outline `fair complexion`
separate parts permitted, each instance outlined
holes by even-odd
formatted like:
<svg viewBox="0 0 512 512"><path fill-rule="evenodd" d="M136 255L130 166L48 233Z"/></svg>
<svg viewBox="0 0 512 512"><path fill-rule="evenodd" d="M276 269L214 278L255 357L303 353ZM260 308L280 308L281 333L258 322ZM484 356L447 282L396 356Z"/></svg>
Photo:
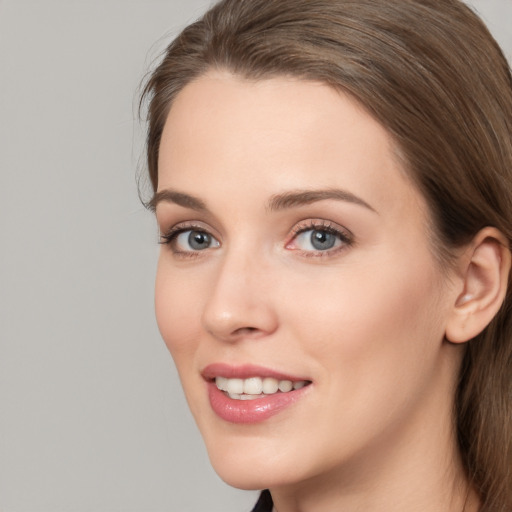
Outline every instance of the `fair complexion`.
<svg viewBox="0 0 512 512"><path fill-rule="evenodd" d="M388 133L352 99L322 84L283 78L251 82L223 72L210 72L185 87L175 99L164 128L159 157L159 181L155 204L162 241L156 284L156 312L159 328L177 367L189 405L203 436L215 471L230 485L247 489L271 488L277 512L380 511L462 512L468 490L455 443L452 409L463 344L446 342L445 335L451 328L458 343L475 334L462 319L477 295L479 279L466 283L473 255L493 237L492 233L461 253L459 267L441 269L430 240L428 207L399 164ZM255 413L244 418L239 399L227 398L211 381L224 373L244 371L248 364L307 384L284 407L268 417ZM209 399L211 389L238 411L234 418L219 414ZM487 243L489 262L499 251L495 243ZM475 510L470 499L465 511Z"/></svg>

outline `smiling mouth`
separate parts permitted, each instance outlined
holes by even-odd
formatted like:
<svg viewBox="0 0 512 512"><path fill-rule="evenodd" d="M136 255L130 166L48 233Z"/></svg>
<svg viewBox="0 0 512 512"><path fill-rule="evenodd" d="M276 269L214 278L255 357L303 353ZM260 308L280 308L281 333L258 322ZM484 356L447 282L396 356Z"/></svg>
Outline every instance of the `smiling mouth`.
<svg viewBox="0 0 512 512"><path fill-rule="evenodd" d="M300 380L294 381L285 379L281 380L271 377L252 377L244 379L238 378L229 378L218 376L214 379L217 388L230 398L236 400L255 400L270 395L286 393L300 389L311 384L311 381L305 380Z"/></svg>

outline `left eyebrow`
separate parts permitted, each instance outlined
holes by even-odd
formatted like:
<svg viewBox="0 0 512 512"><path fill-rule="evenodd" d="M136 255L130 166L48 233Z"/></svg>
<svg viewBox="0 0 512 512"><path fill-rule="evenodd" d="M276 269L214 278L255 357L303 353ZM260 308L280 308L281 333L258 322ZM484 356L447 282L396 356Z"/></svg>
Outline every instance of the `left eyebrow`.
<svg viewBox="0 0 512 512"><path fill-rule="evenodd" d="M379 214L374 208L361 198L348 191L340 189L325 189L321 190L302 190L292 191L272 196L268 204L269 211L277 211L286 209L310 204L316 202L331 199L352 203L366 208L375 213Z"/></svg>
<svg viewBox="0 0 512 512"><path fill-rule="evenodd" d="M156 211L156 206L162 202L168 202L176 204L180 206L198 211L205 212L208 210L205 203L200 199L185 193L180 192L170 189L165 189L155 193L155 194L148 204L149 209L154 212Z"/></svg>

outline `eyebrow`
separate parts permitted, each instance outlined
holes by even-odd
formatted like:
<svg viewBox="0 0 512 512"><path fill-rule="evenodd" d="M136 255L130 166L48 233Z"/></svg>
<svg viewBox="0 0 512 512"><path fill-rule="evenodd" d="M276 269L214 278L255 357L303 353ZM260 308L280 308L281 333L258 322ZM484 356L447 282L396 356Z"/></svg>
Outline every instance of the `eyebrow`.
<svg viewBox="0 0 512 512"><path fill-rule="evenodd" d="M321 190L299 190L282 193L272 196L268 203L267 207L269 211L279 211L287 209L306 205L321 201L330 199L352 203L366 208L373 212L378 213L374 208L365 201L351 192L340 189L325 189ZM162 202L168 202L176 204L183 207L201 212L209 212L205 202L198 198L188 194L169 189L165 189L156 193L147 205L154 212L158 204Z"/></svg>
<svg viewBox="0 0 512 512"><path fill-rule="evenodd" d="M270 211L276 211L305 205L324 200L335 200L348 202L365 207L375 213L379 213L374 208L361 198L351 192L341 189L324 189L322 190L302 190L292 191L272 196L269 202L268 207Z"/></svg>
<svg viewBox="0 0 512 512"><path fill-rule="evenodd" d="M208 210L205 203L200 199L188 194L172 190L173 189L165 189L155 193L155 194L148 204L149 209L154 212L156 210L156 206L161 202L170 202L186 208L202 212L207 212Z"/></svg>

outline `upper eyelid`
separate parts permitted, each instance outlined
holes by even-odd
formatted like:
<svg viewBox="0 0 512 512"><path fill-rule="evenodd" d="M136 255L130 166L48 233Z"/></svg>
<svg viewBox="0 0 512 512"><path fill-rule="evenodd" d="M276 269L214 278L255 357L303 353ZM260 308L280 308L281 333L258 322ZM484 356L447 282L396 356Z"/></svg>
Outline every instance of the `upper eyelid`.
<svg viewBox="0 0 512 512"><path fill-rule="evenodd" d="M306 218L295 223L286 237L285 245L287 245L301 233L310 230L325 230L341 236L351 242L353 242L354 236L352 232L347 228L331 220L319 218ZM221 236L214 228L202 221L194 220L187 220L176 223L165 229L159 226L160 238L167 238L176 234L190 230L204 231L220 242Z"/></svg>
<svg viewBox="0 0 512 512"><path fill-rule="evenodd" d="M165 232L160 232L159 239L160 237L159 244L169 247L176 257L186 257L199 256L204 251L208 249L217 249L221 244L217 236L213 235L210 231L201 226L193 225L189 225L185 223L179 223L174 225L168 230ZM214 247L209 247L202 250L178 250L176 247L177 241L179 236L190 231L204 232L205 233L218 244Z"/></svg>
<svg viewBox="0 0 512 512"><path fill-rule="evenodd" d="M293 251L299 254L303 257L314 258L331 258L344 251L348 248L354 246L355 238L352 232L347 228L335 222L325 219L307 219L297 223L293 229L292 235L285 244L285 248ZM337 246L324 250L308 250L292 246L300 236L304 233L315 230L328 232L338 237L341 243Z"/></svg>
<svg viewBox="0 0 512 512"><path fill-rule="evenodd" d="M211 226L221 226L221 224L212 212L208 210L203 211L190 209L172 202L162 201L158 203L159 207L155 209L155 216L160 233L170 232L176 226L186 225L199 226L209 232L212 228L213 232L219 233L219 231Z"/></svg>
<svg viewBox="0 0 512 512"><path fill-rule="evenodd" d="M183 221L172 225L167 229L163 229L159 224L159 244L170 247L172 249L177 237L183 233L189 231L194 231L205 232L220 244L220 237L216 234L212 232L213 230L202 223L197 221ZM172 251L177 254L180 252L188 252L193 253L196 251Z"/></svg>
<svg viewBox="0 0 512 512"><path fill-rule="evenodd" d="M332 221L325 219L306 219L299 222L292 228L292 233L295 237L302 232L310 230L323 230L330 231L334 233L338 233L346 237L346 238L353 239L354 237L353 233L347 228Z"/></svg>
<svg viewBox="0 0 512 512"><path fill-rule="evenodd" d="M183 221L172 225L168 228L164 229L159 225L160 236L168 235L189 230L203 231L217 238L216 231L204 223L200 221Z"/></svg>

